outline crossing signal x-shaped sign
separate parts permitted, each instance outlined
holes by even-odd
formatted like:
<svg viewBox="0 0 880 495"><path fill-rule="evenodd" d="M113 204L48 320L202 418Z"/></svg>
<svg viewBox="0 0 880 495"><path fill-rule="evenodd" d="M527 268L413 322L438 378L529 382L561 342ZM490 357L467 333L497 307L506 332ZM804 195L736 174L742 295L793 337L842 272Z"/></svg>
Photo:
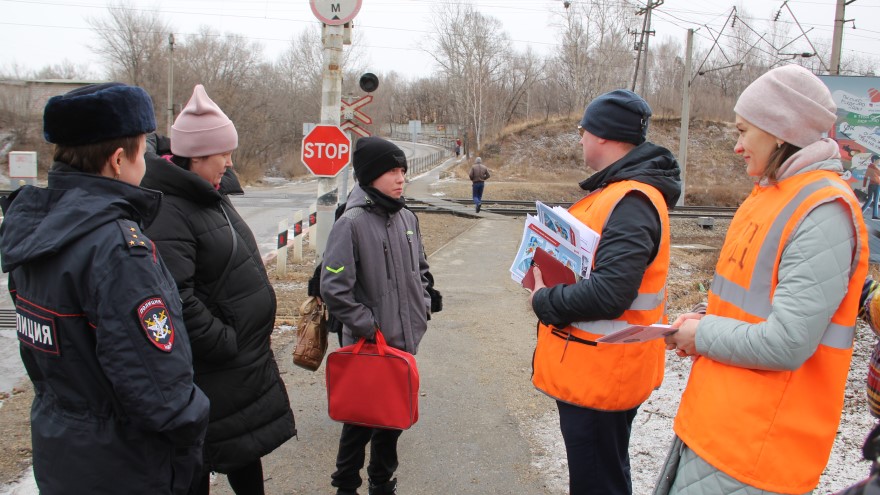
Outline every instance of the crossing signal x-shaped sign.
<svg viewBox="0 0 880 495"><path fill-rule="evenodd" d="M358 126L354 119L356 119L365 124L371 124L372 120L369 116L362 112L360 109L370 103L373 99L373 95L367 95L355 101L350 103L343 100L341 103L341 113L342 121L340 127L344 130L349 130L363 137L366 137L371 135L368 131Z"/></svg>

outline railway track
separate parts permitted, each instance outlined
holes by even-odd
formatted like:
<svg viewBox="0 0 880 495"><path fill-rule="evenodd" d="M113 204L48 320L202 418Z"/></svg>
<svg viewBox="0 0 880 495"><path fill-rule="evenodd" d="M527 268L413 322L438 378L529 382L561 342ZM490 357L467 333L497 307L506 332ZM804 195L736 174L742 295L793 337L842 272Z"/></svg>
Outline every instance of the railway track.
<svg viewBox="0 0 880 495"><path fill-rule="evenodd" d="M535 213L535 201L497 200L483 200L481 211L513 216L521 216ZM736 211L736 207L694 206L679 206L670 210L670 216L684 218L709 217L723 219L731 219ZM418 211L443 212L448 210L431 206L417 199L407 197L407 203L411 209ZM472 200L467 198L449 198L445 201L467 206L472 205ZM561 206L565 208L571 207L571 203L546 203L550 206Z"/></svg>

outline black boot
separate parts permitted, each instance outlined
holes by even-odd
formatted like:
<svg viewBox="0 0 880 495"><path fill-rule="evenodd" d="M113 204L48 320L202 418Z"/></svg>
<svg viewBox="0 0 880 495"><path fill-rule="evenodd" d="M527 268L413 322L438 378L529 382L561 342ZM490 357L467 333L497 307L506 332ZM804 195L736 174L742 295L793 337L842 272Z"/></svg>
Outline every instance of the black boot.
<svg viewBox="0 0 880 495"><path fill-rule="evenodd" d="M477 214L478 213L479 213L481 208L481 204L477 204L475 209Z"/></svg>
<svg viewBox="0 0 880 495"><path fill-rule="evenodd" d="M394 495L397 493L396 489L397 483L396 478L388 481L384 483L377 485L370 481L369 486L369 495Z"/></svg>

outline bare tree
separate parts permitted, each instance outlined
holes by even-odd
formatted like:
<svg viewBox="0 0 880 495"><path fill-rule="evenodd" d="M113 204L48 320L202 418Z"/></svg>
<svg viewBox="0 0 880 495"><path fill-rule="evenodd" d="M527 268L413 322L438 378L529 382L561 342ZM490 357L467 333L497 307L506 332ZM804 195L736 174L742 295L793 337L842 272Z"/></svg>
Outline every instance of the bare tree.
<svg viewBox="0 0 880 495"><path fill-rule="evenodd" d="M551 76L562 90L563 105L569 109L583 109L596 95L609 90L629 86L634 62L634 54L629 43L629 25L634 24L632 7L612 0L590 0L573 4L564 12L560 26L560 43L558 51L552 62Z"/></svg>
<svg viewBox="0 0 880 495"><path fill-rule="evenodd" d="M523 119L527 117L528 94L532 88L544 75L546 61L542 59L529 48L523 54L510 54L506 64L507 68L505 77L500 80L499 95L501 100L498 107L502 110L497 115L500 126L509 124L516 119Z"/></svg>
<svg viewBox="0 0 880 495"><path fill-rule="evenodd" d="M75 64L69 60L65 59L61 63L44 67L33 74L33 78L38 79L70 79L85 80L95 78L91 73L87 64Z"/></svg>
<svg viewBox="0 0 880 495"><path fill-rule="evenodd" d="M104 59L111 78L144 87L151 95L161 94L167 80L167 75L164 69L167 65L168 57L165 46L170 30L167 24L156 11L139 10L128 0L121 0L111 4L106 18L90 18L88 22L102 42L90 48Z"/></svg>
<svg viewBox="0 0 880 495"><path fill-rule="evenodd" d="M509 38L502 30L500 21L476 11L472 5L463 3L442 3L435 7L435 30L433 34L434 49L430 52L448 80L454 96L453 102L457 113L468 125L473 133L477 151L481 148L483 136L492 110L488 105L489 94L502 76Z"/></svg>

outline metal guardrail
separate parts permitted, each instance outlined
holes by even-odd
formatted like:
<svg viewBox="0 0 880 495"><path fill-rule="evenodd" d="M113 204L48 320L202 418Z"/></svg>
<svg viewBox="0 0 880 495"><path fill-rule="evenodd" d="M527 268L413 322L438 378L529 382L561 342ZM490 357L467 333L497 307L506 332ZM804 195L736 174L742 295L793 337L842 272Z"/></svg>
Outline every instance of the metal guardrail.
<svg viewBox="0 0 880 495"><path fill-rule="evenodd" d="M427 171L434 167L437 163L444 161L450 154L449 150L439 150L426 156L416 157L408 160L408 175L417 175Z"/></svg>

